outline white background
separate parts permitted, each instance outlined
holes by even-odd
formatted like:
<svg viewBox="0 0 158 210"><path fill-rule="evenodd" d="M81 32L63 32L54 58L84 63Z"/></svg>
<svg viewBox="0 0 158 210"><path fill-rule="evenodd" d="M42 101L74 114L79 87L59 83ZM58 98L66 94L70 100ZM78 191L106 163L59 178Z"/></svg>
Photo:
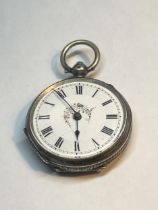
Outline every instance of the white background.
<svg viewBox="0 0 158 210"><path fill-rule="evenodd" d="M5 210L87 210L102 209L111 210L158 210L158 165L158 93L157 89L158 81L158 0L152 0L42 0L0 0L0 111L0 209ZM103 58L95 78L111 83L125 96L132 108L133 114L133 132L127 150L102 173L92 175L72 177L54 174L42 164L33 152L31 147L27 142L23 130L26 113L32 101L40 91L52 83L65 78L62 69L58 67L60 50L69 42L81 38L92 40L99 48Z"/></svg>

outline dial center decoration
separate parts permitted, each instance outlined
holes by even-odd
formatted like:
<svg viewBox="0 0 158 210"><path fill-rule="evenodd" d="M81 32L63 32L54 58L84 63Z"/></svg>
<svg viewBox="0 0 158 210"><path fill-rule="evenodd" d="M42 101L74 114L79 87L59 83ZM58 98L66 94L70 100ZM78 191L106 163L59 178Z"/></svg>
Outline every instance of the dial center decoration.
<svg viewBox="0 0 158 210"><path fill-rule="evenodd" d="M81 120L83 117L85 121L86 119L88 122L91 116L91 113L94 108L91 108L91 109L87 107L82 104L78 103L74 103L72 106L76 112L77 113L73 114L71 108L67 107L65 111L64 112L64 118L67 123L69 123L69 119L72 118L74 118L76 120Z"/></svg>

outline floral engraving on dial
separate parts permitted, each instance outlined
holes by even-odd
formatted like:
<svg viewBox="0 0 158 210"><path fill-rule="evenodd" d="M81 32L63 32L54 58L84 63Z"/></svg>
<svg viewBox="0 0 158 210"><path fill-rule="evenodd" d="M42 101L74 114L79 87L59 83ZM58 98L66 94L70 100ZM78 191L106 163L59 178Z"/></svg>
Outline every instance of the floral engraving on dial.
<svg viewBox="0 0 158 210"><path fill-rule="evenodd" d="M105 151L116 142L123 126L124 115L122 106L119 100L111 91L100 85L93 83L84 81L80 82L73 82L67 83L57 87L53 90L48 91L38 103L34 112L33 121L33 128L36 136L41 145L55 155L67 158L84 158L93 156Z"/></svg>
<svg viewBox="0 0 158 210"><path fill-rule="evenodd" d="M89 121L91 117L91 113L94 108L89 109L89 108L80 103L74 103L72 106L73 108L82 114L82 117L84 114L84 119L87 121ZM70 122L72 118L72 114L73 114L70 107L67 107L64 113L64 118L66 123L71 127L71 123Z"/></svg>

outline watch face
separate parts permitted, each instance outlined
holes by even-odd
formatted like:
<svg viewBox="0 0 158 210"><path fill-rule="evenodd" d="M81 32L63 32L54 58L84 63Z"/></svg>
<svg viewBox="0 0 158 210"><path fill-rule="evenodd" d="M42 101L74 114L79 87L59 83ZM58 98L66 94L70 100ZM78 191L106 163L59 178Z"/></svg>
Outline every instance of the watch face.
<svg viewBox="0 0 158 210"><path fill-rule="evenodd" d="M104 82L100 83L96 80L90 79L71 79L59 82L49 87L38 96L32 107L30 120L31 122L31 131L37 142L40 146L54 155L70 159L76 159L89 158L95 156L104 152L113 146L118 140L124 125L125 116L121 101L117 96L114 91L110 90Z"/></svg>

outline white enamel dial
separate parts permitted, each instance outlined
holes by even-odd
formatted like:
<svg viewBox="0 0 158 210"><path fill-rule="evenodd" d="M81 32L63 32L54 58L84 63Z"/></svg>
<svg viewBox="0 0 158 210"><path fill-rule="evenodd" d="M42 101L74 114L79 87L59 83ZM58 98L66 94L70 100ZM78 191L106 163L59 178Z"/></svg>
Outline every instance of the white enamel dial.
<svg viewBox="0 0 158 210"><path fill-rule="evenodd" d="M111 91L104 87L93 82L84 81L76 81L64 83L53 88L48 88L46 92L38 102L33 113L33 120L32 125L34 134L40 145L48 151L57 156L65 158L76 159L87 158L92 157L105 151L113 145L118 139L124 124L124 114L122 106L118 98ZM74 115L78 115L75 119Z"/></svg>

